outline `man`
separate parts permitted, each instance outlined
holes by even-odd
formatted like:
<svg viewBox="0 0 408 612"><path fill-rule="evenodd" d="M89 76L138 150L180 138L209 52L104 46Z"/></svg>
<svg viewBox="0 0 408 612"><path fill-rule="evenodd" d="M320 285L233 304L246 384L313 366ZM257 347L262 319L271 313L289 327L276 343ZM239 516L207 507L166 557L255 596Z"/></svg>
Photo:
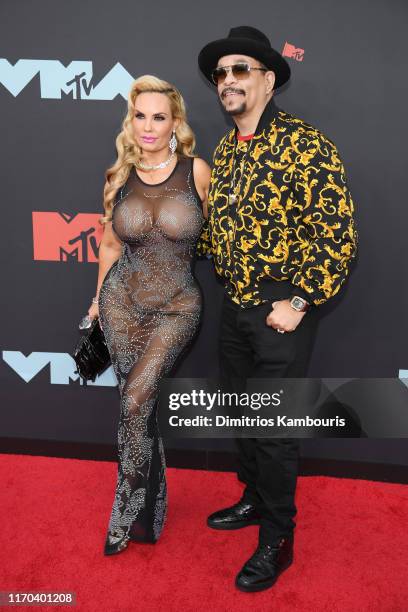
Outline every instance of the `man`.
<svg viewBox="0 0 408 612"><path fill-rule="evenodd" d="M222 138L214 154L209 200L209 216L198 246L198 253L213 255L216 272L223 278L226 292L222 310L220 344L221 377L225 387L241 393L247 378L305 377L316 331L319 306L336 294L348 276L349 263L356 251L356 234L353 221L353 205L346 181L343 166L334 144L316 128L277 108L273 99L274 90L289 80L290 69L286 61L271 45L267 37L255 28L243 26L230 29L229 37L207 44L198 55L199 67L207 79L216 85L221 104L235 122L235 127ZM241 500L233 506L214 513L207 520L211 528L231 530L259 523L259 546L237 575L236 586L243 591L258 591L271 587L279 576L292 562L298 451L298 441L294 439L257 438L237 440L239 448L239 478L246 486Z"/></svg>

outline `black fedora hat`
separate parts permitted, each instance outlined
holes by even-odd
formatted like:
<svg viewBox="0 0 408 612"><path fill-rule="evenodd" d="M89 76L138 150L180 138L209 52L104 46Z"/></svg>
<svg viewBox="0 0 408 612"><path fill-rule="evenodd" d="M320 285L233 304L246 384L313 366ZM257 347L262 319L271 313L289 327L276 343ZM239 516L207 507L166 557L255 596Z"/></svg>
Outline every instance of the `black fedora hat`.
<svg viewBox="0 0 408 612"><path fill-rule="evenodd" d="M243 54L254 58L261 62L269 69L275 72L275 89L287 82L290 77L290 67L286 61L279 52L272 48L269 40L266 35L257 29L249 26L239 26L231 29L227 38L216 40L206 45L199 54L198 59L199 66L205 77L212 83L211 73L215 68L220 57L233 54Z"/></svg>

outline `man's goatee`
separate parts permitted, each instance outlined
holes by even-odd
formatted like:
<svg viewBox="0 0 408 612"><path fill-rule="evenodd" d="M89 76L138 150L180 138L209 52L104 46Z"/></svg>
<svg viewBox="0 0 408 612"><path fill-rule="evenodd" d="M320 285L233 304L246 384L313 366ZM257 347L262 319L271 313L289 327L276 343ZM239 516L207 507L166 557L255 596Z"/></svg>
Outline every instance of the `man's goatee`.
<svg viewBox="0 0 408 612"><path fill-rule="evenodd" d="M231 116L239 115L244 113L246 110L246 102L243 102L238 108L230 110L225 109L227 113Z"/></svg>

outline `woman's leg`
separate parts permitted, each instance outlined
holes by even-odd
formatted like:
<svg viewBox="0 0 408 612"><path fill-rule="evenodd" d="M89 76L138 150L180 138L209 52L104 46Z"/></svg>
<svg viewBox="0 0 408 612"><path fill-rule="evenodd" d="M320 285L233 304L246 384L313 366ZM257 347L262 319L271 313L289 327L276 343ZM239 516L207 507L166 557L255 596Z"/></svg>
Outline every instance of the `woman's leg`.
<svg viewBox="0 0 408 612"><path fill-rule="evenodd" d="M108 555L123 549L129 540L155 542L159 537L164 523L166 510L166 499L165 462L162 441L158 433L156 412L158 388L161 378L167 374L182 350L192 338L198 323L198 316L189 314L171 314L156 313L141 315L134 321L131 332L133 340L126 343L128 352L121 359L133 360L133 365L129 371L121 392L121 409L118 433L119 463L117 484L105 550Z"/></svg>

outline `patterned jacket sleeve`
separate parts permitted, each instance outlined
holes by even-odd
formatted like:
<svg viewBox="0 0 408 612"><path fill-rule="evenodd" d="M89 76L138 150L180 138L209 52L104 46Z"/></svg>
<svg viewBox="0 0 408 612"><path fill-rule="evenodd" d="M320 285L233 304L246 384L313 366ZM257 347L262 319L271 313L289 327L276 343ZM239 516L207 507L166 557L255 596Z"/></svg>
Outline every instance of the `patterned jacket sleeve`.
<svg viewBox="0 0 408 612"><path fill-rule="evenodd" d="M357 234L353 218L354 206L346 180L344 168L335 145L323 135L314 131L311 137L309 133L306 140L307 146L298 149L300 163L296 164L294 193L301 211L303 223L307 230L305 238L307 245L300 268L292 279L292 283L309 302L318 305L323 303L336 294L348 276L350 261L355 256L357 247ZM295 288L293 294L297 293Z"/></svg>
<svg viewBox="0 0 408 612"><path fill-rule="evenodd" d="M196 247L196 257L209 257L213 255L211 240L211 227L209 219L209 213L210 203L209 200L207 204L208 210L208 215L204 222L199 239L198 239Z"/></svg>

